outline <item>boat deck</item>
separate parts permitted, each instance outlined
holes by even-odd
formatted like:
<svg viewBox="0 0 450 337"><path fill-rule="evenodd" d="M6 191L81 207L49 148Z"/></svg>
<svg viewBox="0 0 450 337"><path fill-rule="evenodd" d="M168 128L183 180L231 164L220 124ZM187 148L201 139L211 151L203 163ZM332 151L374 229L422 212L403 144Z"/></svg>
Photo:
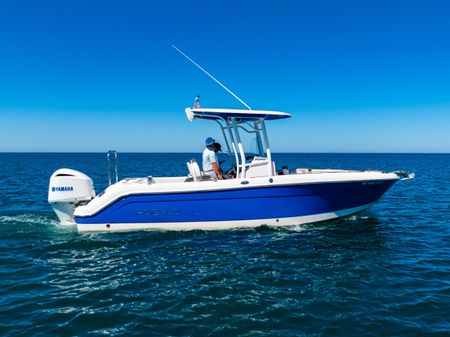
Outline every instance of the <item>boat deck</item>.
<svg viewBox="0 0 450 337"><path fill-rule="evenodd" d="M137 184L140 185L163 184L174 184L186 182L194 182L191 176L160 177L150 177L145 177L127 178L120 181L120 183L128 185L133 185ZM308 175L324 174L337 173L348 173L367 172L369 171L376 172L378 171L372 170L363 171L359 170L353 170L331 169L322 169L300 168L295 169L290 169L289 174L285 174L281 171L277 172L277 176ZM202 176L202 179L195 182L212 182L219 180L212 179L207 176ZM225 179L226 180L232 180L235 178Z"/></svg>

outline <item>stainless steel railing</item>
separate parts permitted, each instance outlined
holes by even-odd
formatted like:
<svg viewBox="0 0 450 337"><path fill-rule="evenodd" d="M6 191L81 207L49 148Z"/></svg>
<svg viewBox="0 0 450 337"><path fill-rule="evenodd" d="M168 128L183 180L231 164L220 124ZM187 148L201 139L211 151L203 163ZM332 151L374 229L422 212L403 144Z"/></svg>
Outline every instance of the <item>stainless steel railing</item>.
<svg viewBox="0 0 450 337"><path fill-rule="evenodd" d="M112 183L112 179L111 170L112 166L114 167L115 183L116 183L119 181L118 174L118 155L116 151L108 151L107 155L108 171L108 177L109 187ZM113 165L111 162L111 161L114 161Z"/></svg>

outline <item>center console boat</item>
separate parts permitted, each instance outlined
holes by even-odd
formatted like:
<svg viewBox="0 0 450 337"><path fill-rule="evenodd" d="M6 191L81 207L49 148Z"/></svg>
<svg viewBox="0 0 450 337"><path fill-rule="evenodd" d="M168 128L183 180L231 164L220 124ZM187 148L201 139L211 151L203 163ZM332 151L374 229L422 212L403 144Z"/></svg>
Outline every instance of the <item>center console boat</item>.
<svg viewBox="0 0 450 337"><path fill-rule="evenodd" d="M203 173L195 159L187 163L187 175L176 177L147 177L118 180L96 196L92 180L83 173L68 169L61 169L54 172L50 179L48 199L62 224L77 226L79 232L123 231L151 229L166 230L207 230L262 226L287 226L322 221L353 214L367 209L383 196L397 181L411 178L415 175L404 172L393 172L322 169L288 168L273 161L265 122L292 117L289 113L273 111L198 108L185 108L188 121L201 120L213 122L219 125L227 152L230 156L233 165L225 175L228 179L216 180ZM253 135L255 142L255 153L250 156L243 149L242 132Z"/></svg>

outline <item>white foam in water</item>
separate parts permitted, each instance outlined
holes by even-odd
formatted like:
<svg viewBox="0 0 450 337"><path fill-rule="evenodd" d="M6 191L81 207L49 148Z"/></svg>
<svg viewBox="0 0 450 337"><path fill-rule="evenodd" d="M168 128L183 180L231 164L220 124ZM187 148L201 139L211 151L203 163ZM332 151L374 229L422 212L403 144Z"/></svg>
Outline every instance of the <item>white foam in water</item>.
<svg viewBox="0 0 450 337"><path fill-rule="evenodd" d="M296 225L292 226L286 227L287 230L295 232L300 232L306 230L305 226L303 225Z"/></svg>
<svg viewBox="0 0 450 337"><path fill-rule="evenodd" d="M10 215L4 215L0 216L0 230L3 232L11 232L22 233L27 232L46 231L49 229L57 229L62 226L59 226L59 222L52 216L32 213L20 213L22 214Z"/></svg>
<svg viewBox="0 0 450 337"><path fill-rule="evenodd" d="M344 218L345 220L350 221L355 221L369 219L369 216L365 215L354 215Z"/></svg>
<svg viewBox="0 0 450 337"><path fill-rule="evenodd" d="M48 224L57 225L58 221L55 219L51 219L47 216L29 213L23 213L25 214L11 215L6 215L0 216L0 222L4 223L15 222L13 223L30 224Z"/></svg>

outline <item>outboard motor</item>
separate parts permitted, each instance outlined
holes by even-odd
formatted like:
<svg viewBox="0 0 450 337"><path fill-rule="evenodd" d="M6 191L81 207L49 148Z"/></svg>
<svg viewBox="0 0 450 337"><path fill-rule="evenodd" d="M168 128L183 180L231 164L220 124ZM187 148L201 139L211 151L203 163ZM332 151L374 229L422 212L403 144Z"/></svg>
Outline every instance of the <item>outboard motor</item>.
<svg viewBox="0 0 450 337"><path fill-rule="evenodd" d="M66 225L71 225L75 224L74 217L74 211L77 206L87 203L95 197L95 192L92 179L86 175L78 171L70 169L59 169L51 175L48 194L48 200L59 219L61 224Z"/></svg>

